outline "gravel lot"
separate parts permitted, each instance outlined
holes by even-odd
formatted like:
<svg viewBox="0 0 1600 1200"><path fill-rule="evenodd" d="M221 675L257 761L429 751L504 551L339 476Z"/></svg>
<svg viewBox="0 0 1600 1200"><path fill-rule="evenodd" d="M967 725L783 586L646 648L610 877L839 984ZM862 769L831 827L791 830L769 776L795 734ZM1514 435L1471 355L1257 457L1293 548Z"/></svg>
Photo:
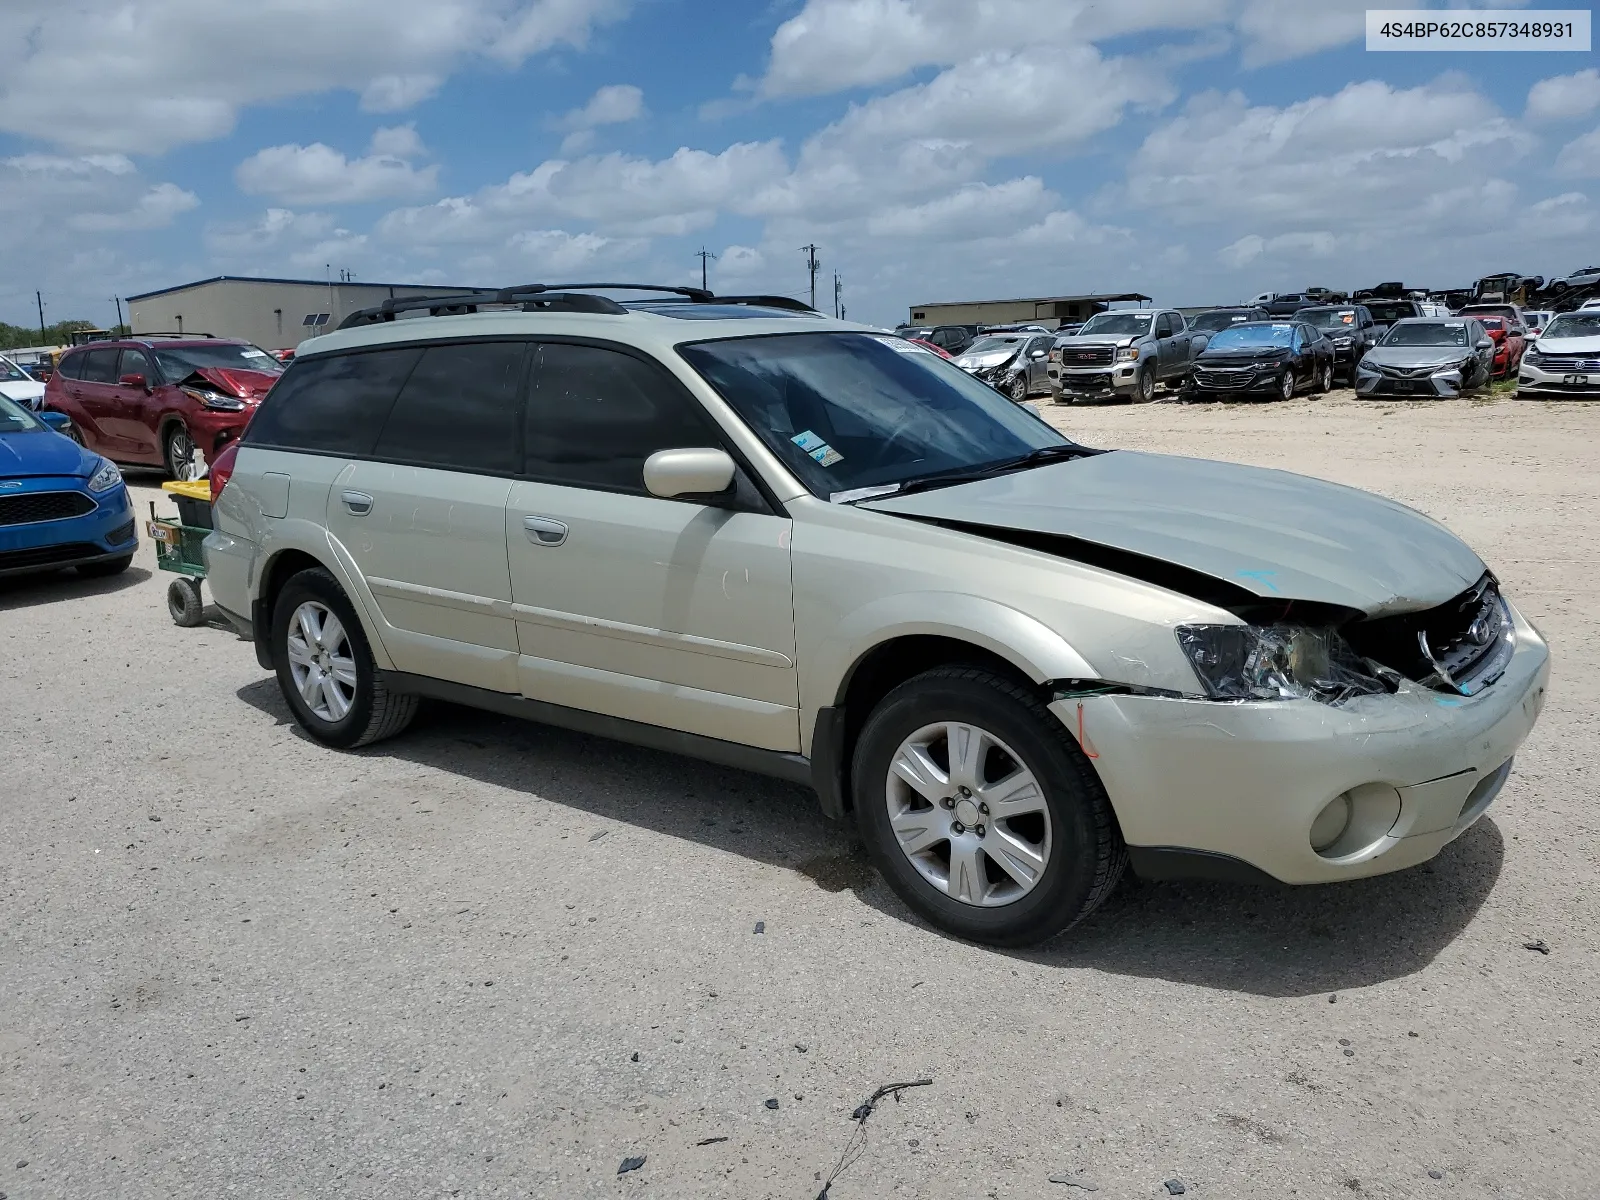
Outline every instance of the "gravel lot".
<svg viewBox="0 0 1600 1200"><path fill-rule="evenodd" d="M1288 404L1054 408L1049 416L1085 441L1282 466L1385 492L1445 520L1480 551L1555 648L1551 702L1492 813L1427 868L1315 891L1144 884L1130 879L1091 922L1037 952L1006 954L953 942L915 923L800 788L446 705L429 709L407 736L349 756L302 739L249 646L222 629L173 627L148 542L123 578L0 583L0 792L9 826L0 871L0 1195L31 1197L548 1196L814 1197L846 1148L852 1110L881 1084L930 1076L934 1083L882 1102L830 1197L1071 1197L1089 1194L1049 1176L1093 1183L1104 1198L1165 1196L1171 1178L1199 1197L1594 1197L1600 1157L1600 932L1596 926L1600 408L1511 401L1373 405L1343 394Z"/></svg>

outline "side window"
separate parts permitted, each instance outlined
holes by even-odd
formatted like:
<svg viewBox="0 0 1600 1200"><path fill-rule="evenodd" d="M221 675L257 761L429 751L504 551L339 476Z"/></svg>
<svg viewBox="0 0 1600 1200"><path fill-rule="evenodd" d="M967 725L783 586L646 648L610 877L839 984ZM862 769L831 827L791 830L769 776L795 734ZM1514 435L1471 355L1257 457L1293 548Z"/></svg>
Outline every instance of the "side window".
<svg viewBox="0 0 1600 1200"><path fill-rule="evenodd" d="M142 350L130 348L123 350L120 367L118 369L118 379L126 375L135 374L142 375L148 383L154 382L153 371L149 360Z"/></svg>
<svg viewBox="0 0 1600 1200"><path fill-rule="evenodd" d="M428 346L401 390L373 451L381 459L484 474L513 474L518 469L519 397L526 343L520 341Z"/></svg>
<svg viewBox="0 0 1600 1200"><path fill-rule="evenodd" d="M1293 348L1298 350L1304 348L1309 342L1307 327L1300 325L1295 327L1293 339Z"/></svg>
<svg viewBox="0 0 1600 1200"><path fill-rule="evenodd" d="M1171 337L1173 333L1173 328L1170 316L1164 313L1157 318L1155 325L1155 336L1159 338Z"/></svg>
<svg viewBox="0 0 1600 1200"><path fill-rule="evenodd" d="M83 371L79 377L86 382L109 383L116 383L116 369L119 351L115 347L90 350L84 355L85 363Z"/></svg>
<svg viewBox="0 0 1600 1200"><path fill-rule="evenodd" d="M643 494L643 461L658 450L719 444L712 424L690 395L662 368L613 349L544 342L536 347L525 424L525 473L532 478L550 483Z"/></svg>
<svg viewBox="0 0 1600 1200"><path fill-rule="evenodd" d="M57 371L63 378L80 379L82 370L86 361L86 354L81 352L64 355L58 364Z"/></svg>
<svg viewBox="0 0 1600 1200"><path fill-rule="evenodd" d="M369 455L399 391L422 354L420 348L407 348L298 359L272 388L248 426L243 441L255 445L335 455Z"/></svg>

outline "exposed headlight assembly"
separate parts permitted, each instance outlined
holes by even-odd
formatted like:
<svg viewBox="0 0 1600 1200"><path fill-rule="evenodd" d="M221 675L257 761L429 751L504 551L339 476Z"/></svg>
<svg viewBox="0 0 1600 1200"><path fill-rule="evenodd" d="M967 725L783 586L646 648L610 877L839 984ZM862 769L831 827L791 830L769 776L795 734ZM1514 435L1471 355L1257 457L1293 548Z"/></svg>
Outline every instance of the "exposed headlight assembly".
<svg viewBox="0 0 1600 1200"><path fill-rule="evenodd" d="M101 458L98 466L88 482L88 487L91 492L102 493L109 490L122 482L122 477L117 466L109 460Z"/></svg>
<svg viewBox="0 0 1600 1200"><path fill-rule="evenodd" d="M198 401L208 410L233 412L242 411L246 406L245 402L235 397L227 396L209 389L193 388L182 388L185 394Z"/></svg>
<svg viewBox="0 0 1600 1200"><path fill-rule="evenodd" d="M1376 673L1378 669L1361 660L1334 629L1293 626L1236 625L1178 626L1176 635L1209 698L1217 700L1265 700L1310 699L1334 705L1356 696L1392 692L1392 682Z"/></svg>

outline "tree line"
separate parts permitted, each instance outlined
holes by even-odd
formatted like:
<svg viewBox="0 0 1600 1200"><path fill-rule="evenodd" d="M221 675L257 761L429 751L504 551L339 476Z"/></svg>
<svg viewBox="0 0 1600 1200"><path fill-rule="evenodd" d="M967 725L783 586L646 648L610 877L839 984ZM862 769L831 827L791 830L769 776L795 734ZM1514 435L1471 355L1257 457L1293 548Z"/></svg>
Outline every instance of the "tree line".
<svg viewBox="0 0 1600 1200"><path fill-rule="evenodd" d="M39 326L17 326L0 321L0 349L10 349L43 345L68 345L72 331L99 328L94 322L78 319L61 321L45 327L42 337ZM124 326L112 331L123 335L129 330Z"/></svg>

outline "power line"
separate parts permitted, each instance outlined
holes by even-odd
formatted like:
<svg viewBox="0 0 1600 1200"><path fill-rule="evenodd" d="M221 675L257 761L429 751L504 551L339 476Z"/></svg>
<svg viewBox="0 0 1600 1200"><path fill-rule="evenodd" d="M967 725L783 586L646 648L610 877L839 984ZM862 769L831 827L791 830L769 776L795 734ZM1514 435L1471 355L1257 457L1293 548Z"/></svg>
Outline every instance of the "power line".
<svg viewBox="0 0 1600 1200"><path fill-rule="evenodd" d="M800 248L808 254L808 267L810 279L810 300L811 306L814 310L816 303L816 274L820 266L816 252L818 248L815 244L809 244Z"/></svg>
<svg viewBox="0 0 1600 1200"><path fill-rule="evenodd" d="M700 258L702 265L702 290L708 290L707 277L707 260L717 258L717 255L712 254L703 247L696 256Z"/></svg>

